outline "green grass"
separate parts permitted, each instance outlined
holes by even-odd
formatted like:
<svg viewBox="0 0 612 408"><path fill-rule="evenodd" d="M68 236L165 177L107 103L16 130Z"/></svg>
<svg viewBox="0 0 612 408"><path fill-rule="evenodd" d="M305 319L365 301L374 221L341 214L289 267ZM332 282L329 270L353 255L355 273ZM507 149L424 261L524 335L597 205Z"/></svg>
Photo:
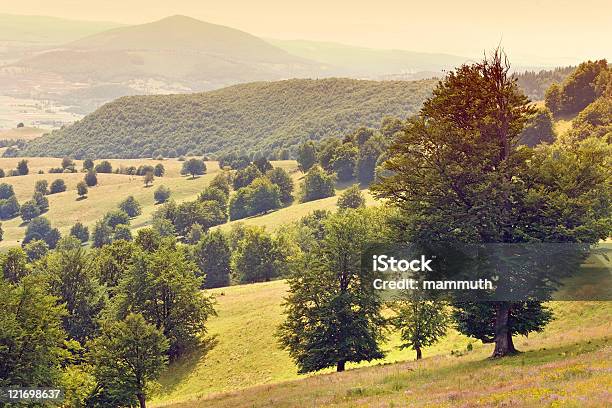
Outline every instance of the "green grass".
<svg viewBox="0 0 612 408"><path fill-rule="evenodd" d="M109 211L117 208L118 204L131 194L142 205L143 213L131 221L132 228L139 228L149 223L156 206L153 197L154 190L161 185L169 187L172 192L172 198L179 202L194 199L210 181L219 170L216 162L207 162L208 171L206 175L193 179L179 175L182 163L177 160L163 160L167 174L163 177L155 179L153 186L145 188L141 177L116 174L98 174L98 186L90 188L86 199L77 201L76 184L83 179L83 173L61 174L37 174L39 168L47 172L50 167L60 167L61 160L49 158L28 158L30 175L4 178L0 180L13 185L17 197L20 203L30 199L33 193L35 182L45 178L49 183L58 178L63 178L67 186L67 191L61 193L49 195L49 211L43 215L48 218L54 227L58 227L63 235L68 233L71 226L78 221L92 228L96 221ZM19 245L24 235L26 227L19 216L10 220L1 221L4 235L0 248L4 248ZM146 164L155 165L159 161L143 159L139 160L110 160L114 167ZM15 167L20 158L1 158L0 167L7 170ZM81 162L77 162L78 169L82 166Z"/></svg>
<svg viewBox="0 0 612 408"><path fill-rule="evenodd" d="M167 171L164 177L155 179L153 186L144 187L142 177L117 174L98 174L98 185L89 189L87 199L77 201L76 184L83 179L84 173L48 174L49 168L61 166L61 160L56 158L27 158L30 170L27 176L9 177L0 180L13 186L19 202L23 203L32 197L36 180L47 179L50 185L53 180L60 178L66 182L67 188L65 192L47 196L49 200L49 211L43 215L65 235L78 220L90 228L109 211L116 209L119 203L132 194L142 206L142 214L131 221L132 230L136 230L150 224L153 212L159 207L154 203L153 192L161 185L167 186L172 192L171 198L178 202L196 199L198 195L210 182L220 170L217 162L207 162L207 174L194 179L179 175L183 163L175 159L168 159L161 162ZM236 222L240 222L250 225L265 226L270 232L284 224L300 219L316 209L335 210L338 196L305 203L294 202L289 206L263 215L235 221L224 224L219 228L226 229ZM0 244L0 249L17 246L21 244L27 226L19 216L9 220L2 221L4 236ZM283 168L289 172L295 183L295 194L297 194L303 174L297 170L297 163L293 160L271 162L274 166ZM155 165L160 161L145 159L110 159L113 167L126 166ZM0 167L6 171L14 169L21 158L0 158ZM368 205L375 205L375 200L364 190ZM338 185L337 196L350 185ZM82 168L82 162L77 161L77 168ZM40 170L44 170L46 174L36 174Z"/></svg>
<svg viewBox="0 0 612 408"><path fill-rule="evenodd" d="M218 316L211 319L204 347L178 363L172 365L161 378L161 392L153 402L152 406L193 407L235 407L370 406L384 397L385 406L445 406L455 401L464 402L482 399L484 405L495 405L502 401L530 406L539 392L548 397L548 376L543 374L531 382L524 377L540 370L549 370L560 378L550 390L571 386L581 388L580 395L589 396L582 388L594 381L610 381L610 374L601 373L602 358L610 358L609 337L612 333L612 325L609 319L612 308L612 302L550 302L556 318L543 332L515 338L516 347L526 353L497 362L487 360L493 345L485 345L451 330L444 339L434 346L424 350L424 361L415 363L413 350L398 350L399 338L391 334L383 348L389 352L384 360L349 366L347 373L335 374L330 369L319 375L300 376L287 353L278 347L274 332L283 319L281 303L287 289L284 281L270 282L211 290L215 296ZM498 394L492 393L491 388L506 376L511 380ZM572 378L573 373L585 369L590 373L588 378ZM527 390L525 396L514 388ZM466 351L469 343L473 346L473 351ZM475 391L469 391L469 387L476 387Z"/></svg>

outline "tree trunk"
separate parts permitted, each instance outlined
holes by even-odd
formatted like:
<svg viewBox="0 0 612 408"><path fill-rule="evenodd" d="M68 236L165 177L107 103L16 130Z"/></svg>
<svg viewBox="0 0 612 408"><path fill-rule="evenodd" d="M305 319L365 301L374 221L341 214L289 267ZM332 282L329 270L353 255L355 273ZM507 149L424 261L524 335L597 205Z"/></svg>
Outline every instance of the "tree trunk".
<svg viewBox="0 0 612 408"><path fill-rule="evenodd" d="M416 355L416 360L420 360L422 357L422 353L421 348L417 347L416 349L415 347Z"/></svg>
<svg viewBox="0 0 612 408"><path fill-rule="evenodd" d="M511 302L500 302L497 306L495 322L495 347L492 358L498 358L517 353L514 347L511 333L509 329L509 319L511 308Z"/></svg>
<svg viewBox="0 0 612 408"><path fill-rule="evenodd" d="M143 393L138 393L137 396L139 402L140 408L146 408L146 404L145 397Z"/></svg>
<svg viewBox="0 0 612 408"><path fill-rule="evenodd" d="M337 362L337 372L341 372L345 371L345 360L341 360Z"/></svg>

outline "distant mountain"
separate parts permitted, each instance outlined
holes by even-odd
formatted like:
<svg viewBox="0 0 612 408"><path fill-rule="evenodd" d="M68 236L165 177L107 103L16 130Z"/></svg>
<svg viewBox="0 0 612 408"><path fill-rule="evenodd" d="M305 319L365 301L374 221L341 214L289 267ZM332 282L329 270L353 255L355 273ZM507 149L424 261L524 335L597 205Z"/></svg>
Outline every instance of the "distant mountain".
<svg viewBox="0 0 612 408"><path fill-rule="evenodd" d="M369 81L333 78L316 80L297 79L274 82L262 82L231 86L220 90L194 94L139 96L124 97L103 106L80 121L31 142L22 154L30 156L71 156L77 158L121 158L188 155L198 155L234 151L271 153L279 149L287 149L294 152L298 144L311 139L316 140L328 137L341 137L361 125L377 126L386 115L403 118L416 112L433 89L436 81Z"/></svg>
<svg viewBox="0 0 612 408"><path fill-rule="evenodd" d="M190 92L213 89L236 83L264 80L274 80L311 75L319 70L320 65L295 56L245 32L183 16L173 16L151 23L108 30L26 58L0 69L0 92L33 95L42 98L46 97L66 102L89 106L83 89L97 88L99 92L93 100L99 103L106 95L111 96L134 94Z"/></svg>
<svg viewBox="0 0 612 408"><path fill-rule="evenodd" d="M460 56L438 53L428 53L389 49L375 49L348 45L330 42L321 42L301 40L284 40L268 39L270 43L294 55L329 65L329 71L336 75L351 76L360 76L374 78L381 78L391 76L402 76L407 79L418 79L419 72L426 72L430 74L438 74L443 70L452 68L467 62L468 58ZM408 77L415 74L415 78Z"/></svg>
<svg viewBox="0 0 612 408"><path fill-rule="evenodd" d="M0 13L0 66L11 63L35 53L103 31L118 27L119 23L70 20L52 17L4 14Z"/></svg>

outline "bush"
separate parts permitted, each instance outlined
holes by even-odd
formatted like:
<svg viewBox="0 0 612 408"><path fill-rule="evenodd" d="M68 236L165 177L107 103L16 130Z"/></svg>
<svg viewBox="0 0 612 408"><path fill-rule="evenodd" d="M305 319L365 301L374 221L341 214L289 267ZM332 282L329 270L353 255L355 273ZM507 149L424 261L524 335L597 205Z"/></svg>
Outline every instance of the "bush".
<svg viewBox="0 0 612 408"><path fill-rule="evenodd" d="M20 161L19 161L17 165L17 171L19 175L26 175L29 173L28 162L28 161L24 159Z"/></svg>
<svg viewBox="0 0 612 408"><path fill-rule="evenodd" d="M0 199L7 199L15 195L14 190L12 185L7 183L0 183Z"/></svg>
<svg viewBox="0 0 612 408"><path fill-rule="evenodd" d="M266 173L267 178L274 184L278 186L280 190L280 196L281 202L285 205L290 204L293 200L293 196L294 184L292 179L285 169L279 168L274 168L274 169Z"/></svg>
<svg viewBox="0 0 612 408"><path fill-rule="evenodd" d="M89 172L87 171L92 171L94 168L94 162L92 159L88 158L86 158L83 162L83 170Z"/></svg>
<svg viewBox="0 0 612 408"><path fill-rule="evenodd" d="M116 210L108 213L104 216L103 220L110 228L114 230L118 225L126 225L130 223L130 217L125 211L121 210Z"/></svg>
<svg viewBox="0 0 612 408"><path fill-rule="evenodd" d="M117 241L117 240L132 241L133 239L129 226L124 224L120 224L115 228L114 235L114 240Z"/></svg>
<svg viewBox="0 0 612 408"><path fill-rule="evenodd" d="M135 199L133 196L130 196L119 204L119 208L131 217L136 217L142 213L141 206Z"/></svg>
<svg viewBox="0 0 612 408"><path fill-rule="evenodd" d="M153 172L155 177L163 177L165 173L165 169L163 165L164 164L158 163L154 168Z"/></svg>
<svg viewBox="0 0 612 408"><path fill-rule="evenodd" d="M246 187L252 183L256 179L262 175L258 168L253 164L252 164L242 170L239 170L236 174L233 181L233 186L236 191L240 188Z"/></svg>
<svg viewBox="0 0 612 408"><path fill-rule="evenodd" d="M84 243L88 241L89 239L89 231L87 227L80 222L77 222L77 223L73 225L70 231L70 236L77 238L80 242Z"/></svg>
<svg viewBox="0 0 612 408"><path fill-rule="evenodd" d="M335 177L332 175L327 173L317 165L307 172L301 185L300 198L301 202L306 202L320 199L333 196L335 195Z"/></svg>
<svg viewBox="0 0 612 408"><path fill-rule="evenodd" d="M344 191L340 196L336 205L341 209L353 208L354 209L366 206L365 205L365 199L359 188L358 184L354 184L354 185Z"/></svg>
<svg viewBox="0 0 612 408"><path fill-rule="evenodd" d="M181 174L184 175L190 174L194 179L196 175L201 175L205 174L206 170L207 170L205 162L203 160L192 158L184 162L181 170Z"/></svg>
<svg viewBox="0 0 612 408"><path fill-rule="evenodd" d="M97 175L95 171L89 170L86 175L85 174L84 180L88 187L92 187L97 185L98 181L97 179Z"/></svg>
<svg viewBox="0 0 612 408"><path fill-rule="evenodd" d="M20 215L24 222L28 222L42 213L34 200L29 200L22 204L20 211Z"/></svg>
<svg viewBox="0 0 612 408"><path fill-rule="evenodd" d="M52 228L49 220L44 217L40 216L32 219L29 223L26 229L25 236L22 242L23 246L34 240L41 240L45 242L50 249L54 249L61 238L58 228Z"/></svg>
<svg viewBox="0 0 612 408"><path fill-rule="evenodd" d="M9 219L14 217L19 214L20 206L16 198L17 197L13 195L6 199L0 199L0 218L5 219Z"/></svg>
<svg viewBox="0 0 612 408"><path fill-rule="evenodd" d="M34 193L33 199L40 211L42 213L46 212L49 208L49 202L47 198L41 193L37 191L37 192Z"/></svg>
<svg viewBox="0 0 612 408"><path fill-rule="evenodd" d="M161 204L166 202L170 198L171 192L169 188L164 186L160 186L155 190L154 194L154 198L156 202L156 203Z"/></svg>
<svg viewBox="0 0 612 408"><path fill-rule="evenodd" d="M85 181L80 181L76 186L79 197L84 197L87 195L88 191L88 187Z"/></svg>
<svg viewBox="0 0 612 408"><path fill-rule="evenodd" d="M35 191L38 192L43 193L41 194L46 195L49 193L48 188L48 181L46 180L37 180L35 184Z"/></svg>
<svg viewBox="0 0 612 408"><path fill-rule="evenodd" d="M111 164L109 161L105 160L97 164L94 168L95 172L100 173L112 173L113 169Z"/></svg>
<svg viewBox="0 0 612 408"><path fill-rule="evenodd" d="M66 187L65 183L63 179L56 179L51 183L50 188L50 194L54 194L66 191Z"/></svg>

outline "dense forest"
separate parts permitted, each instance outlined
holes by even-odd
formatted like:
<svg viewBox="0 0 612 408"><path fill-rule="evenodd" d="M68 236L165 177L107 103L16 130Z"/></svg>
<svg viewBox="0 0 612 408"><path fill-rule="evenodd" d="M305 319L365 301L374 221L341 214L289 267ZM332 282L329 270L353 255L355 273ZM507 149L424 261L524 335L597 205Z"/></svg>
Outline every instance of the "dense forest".
<svg viewBox="0 0 612 408"><path fill-rule="evenodd" d="M75 124L33 141L21 154L27 156L70 156L76 158L124 158L215 154L233 151L240 153L261 153L266 157L284 149L294 155L298 145L308 140L318 140L333 136L340 137L361 125L369 126L378 125L385 116L406 117L416 113L435 85L435 81L386 81L382 82L345 79L295 80L253 83L234 86L215 91L188 95L133 96L121 98L102 107Z"/></svg>
<svg viewBox="0 0 612 408"><path fill-rule="evenodd" d="M518 84L522 91L533 101L543 100L547 89L554 83L561 83L573 72L576 67L570 66L566 67L559 67L552 70L540 70L539 72L531 71L526 71L515 75L518 81Z"/></svg>

